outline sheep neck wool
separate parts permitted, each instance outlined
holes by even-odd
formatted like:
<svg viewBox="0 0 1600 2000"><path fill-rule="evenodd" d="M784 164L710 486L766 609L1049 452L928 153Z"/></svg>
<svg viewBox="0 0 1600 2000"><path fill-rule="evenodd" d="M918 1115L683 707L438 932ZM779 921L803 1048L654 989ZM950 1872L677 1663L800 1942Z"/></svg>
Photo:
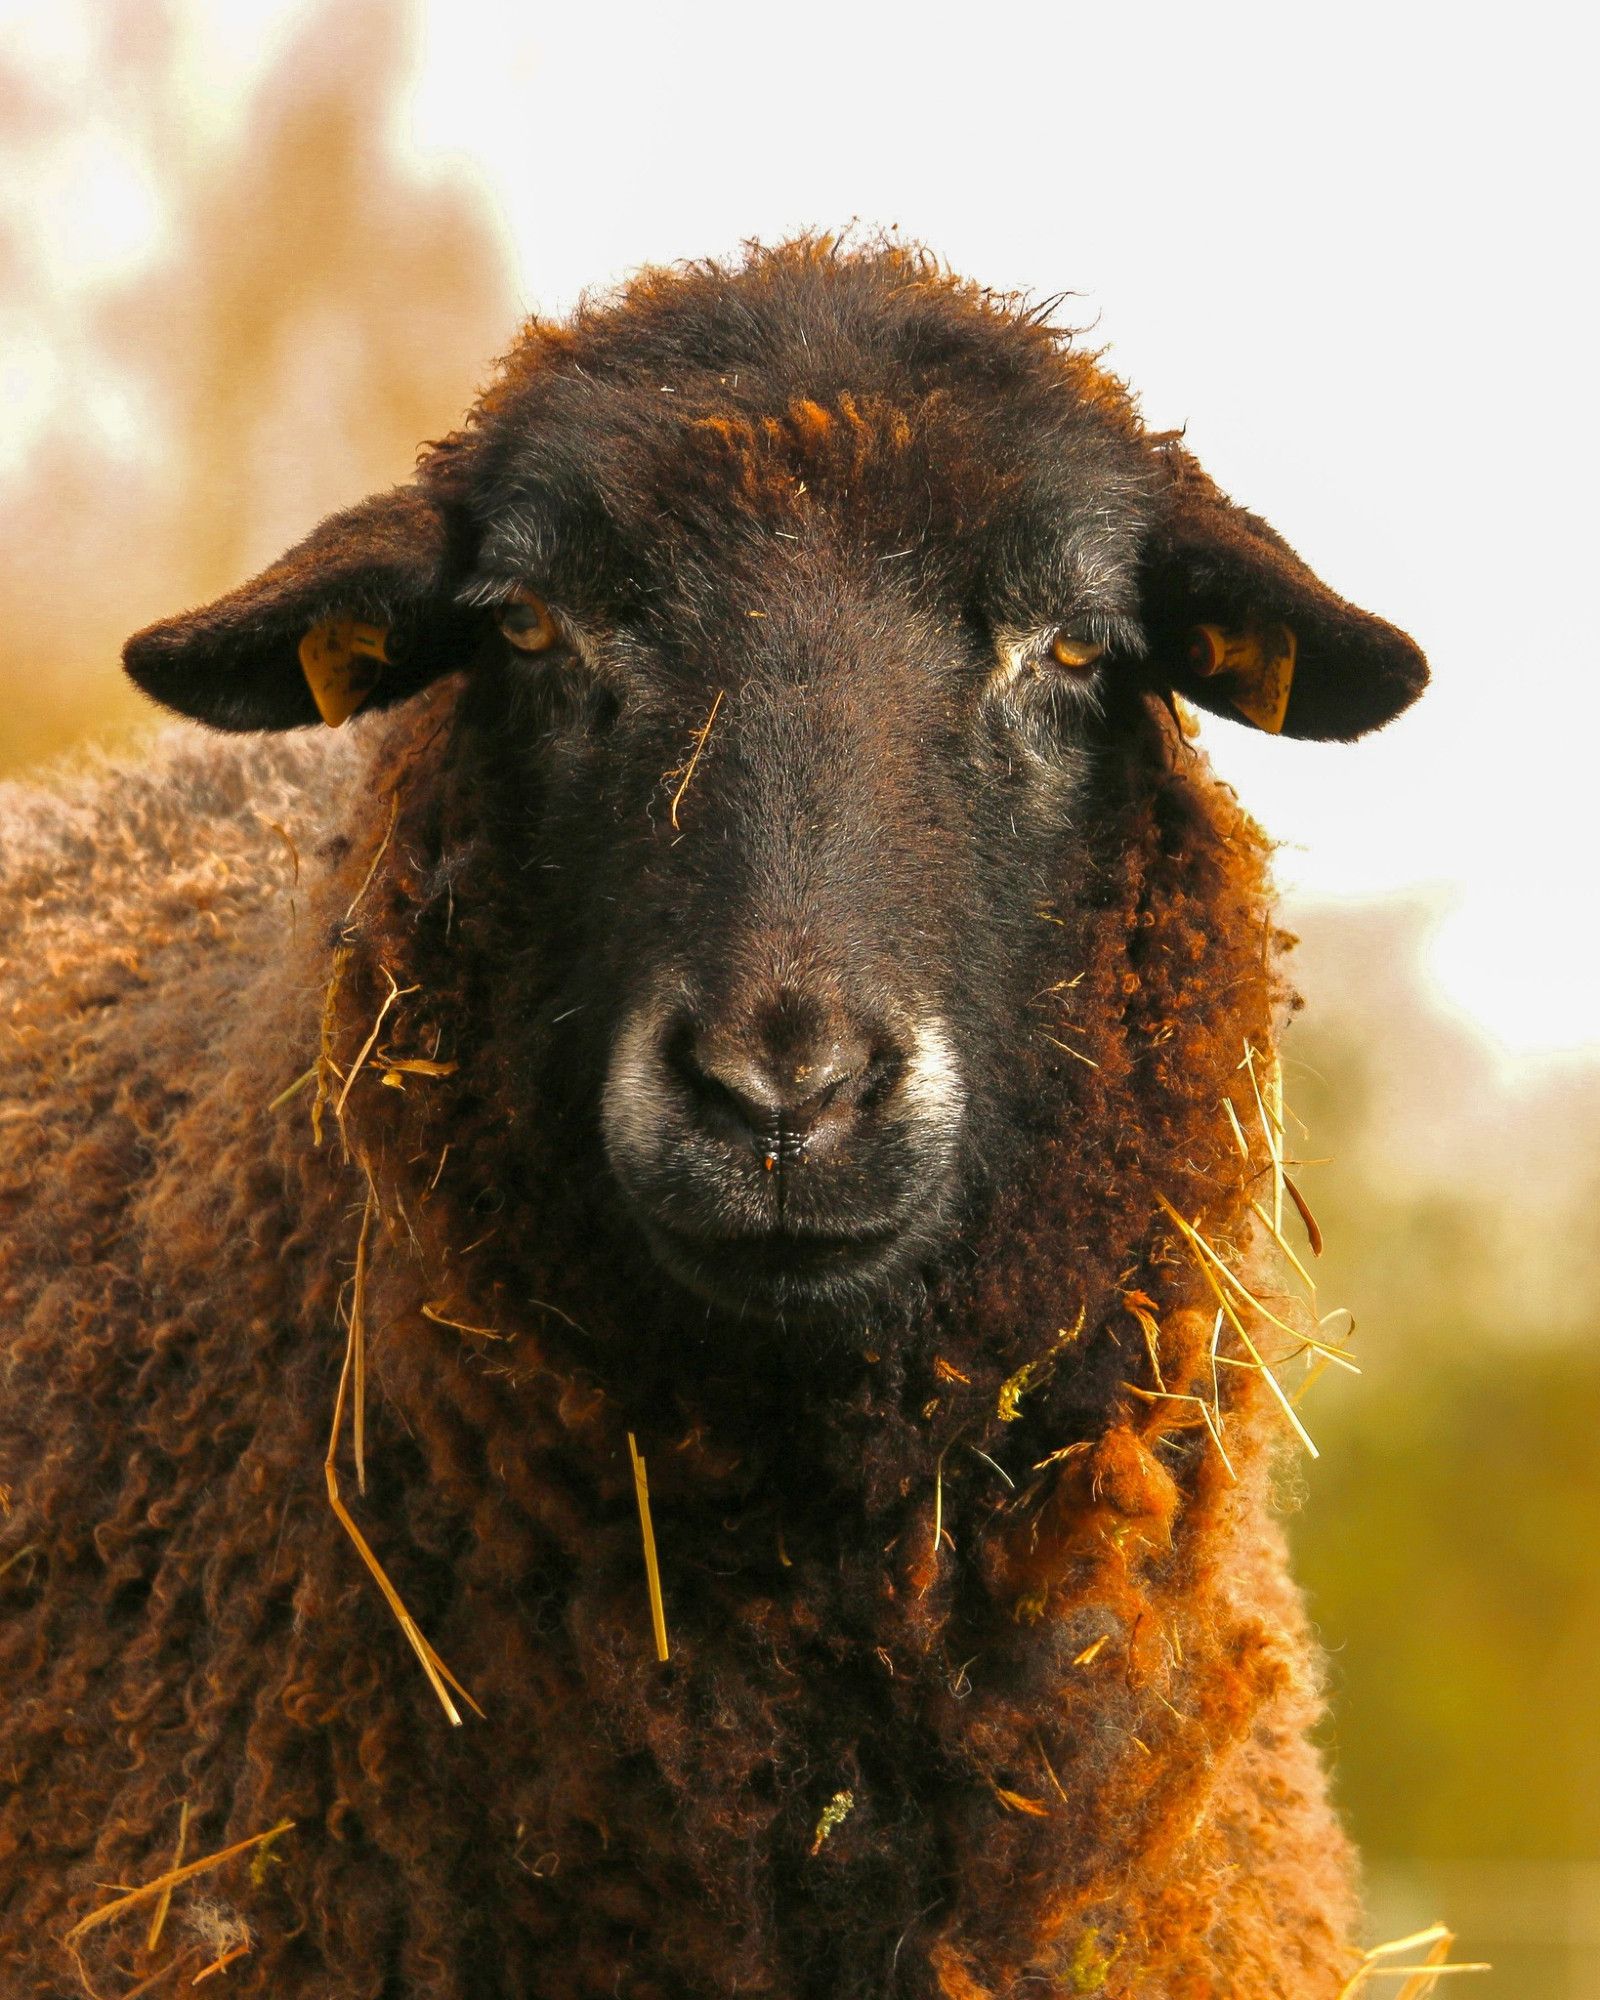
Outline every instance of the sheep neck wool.
<svg viewBox="0 0 1600 2000"><path fill-rule="evenodd" d="M75 1917L169 1865L183 1801L192 1857L294 1821L168 1920L196 1970L235 1939L234 1994L770 1996L1283 1995L1336 1997L1354 1967L1349 1860L1307 1732L1320 1712L1316 1664L1268 1498L1270 1459L1286 1428L1259 1371L1213 1363L1217 1300L1173 1213L1242 1252L1263 1156L1243 1159L1222 1107L1286 1007L1259 834L1156 702L1124 753L1092 862L1040 922L1043 967L1081 992L1092 1062L1025 1040L1027 1117L990 1168L954 1247L895 1300L829 1337L719 1322L664 1281L605 1192L578 1023L543 1022L540 950L492 859L493 784L458 733L459 684L447 681L407 708L314 744L178 747L90 787L27 799L16 818L29 949L60 956L63 986L10 1016L34 1153L12 1154L0 1284L14 1336L6 1417L45 1441L28 1507L60 1533L8 1573L0 1661L19 1708L0 1830L14 1993L59 1996L78 1965L106 1996L145 1977L148 1909L60 1946ZM337 1461L342 1496L424 1640L482 1711L454 1728L326 1497L323 1464L352 1314L362 1331L363 1494L345 1430ZM669 1659L654 1646L630 1434L645 1462Z"/></svg>

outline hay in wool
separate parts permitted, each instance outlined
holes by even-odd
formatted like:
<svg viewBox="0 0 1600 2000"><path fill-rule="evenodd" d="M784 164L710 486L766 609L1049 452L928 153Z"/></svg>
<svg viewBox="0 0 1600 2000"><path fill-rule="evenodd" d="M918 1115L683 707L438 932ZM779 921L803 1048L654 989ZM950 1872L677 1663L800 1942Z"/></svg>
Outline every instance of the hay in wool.
<svg viewBox="0 0 1600 2000"><path fill-rule="evenodd" d="M136 763L9 794L5 814L0 1310L8 1327L0 1453L11 1509L0 1554L0 1962L17 2000L127 1994L211 1968L234 1995L363 2000L697 2000L748 1992L785 2000L994 2000L1029 1993L1334 2000L1357 1973L1351 1864L1308 1733L1322 1711L1318 1669L1270 1500L1272 1458L1287 1440L1278 1318L1315 1340L1251 1263L1251 1243L1283 1236L1281 1114L1246 1115L1241 1052L1270 1052L1287 1006L1260 836L1153 689L1129 692L1071 855L1028 904L1027 994L1006 1044L1009 1112L949 1239L880 1296L819 1329L729 1321L665 1277L615 1194L596 1129L597 1030L565 1000L574 906L565 878L526 870L527 779L480 724L473 674L430 675L407 654L383 694L411 697L333 737L165 741ZM699 425L673 532L710 534L732 505L792 505L797 451L867 511L869 462L911 508L932 489L899 406L866 387L826 403L797 393L766 425L730 406ZM953 381L1005 319L1028 371L1055 371L1131 462L1142 435L1123 392L1024 318L916 262L891 258L865 276ZM650 278L607 317L532 331L469 427L428 461L434 491L491 477L500 426L552 368L602 375L725 273ZM149 1910L64 1937L108 1897L168 1870L180 1801L191 1854L211 1855L288 1820L294 1832L206 1878L232 1929L199 1934L182 1883L151 1952ZM449 554L421 487L344 526L402 591L423 586ZM693 841L739 738L704 689L656 830ZM1369 629L1324 591L1302 638L1307 729L1344 734L1372 725L1316 668ZM1157 556L1206 582L1209 481L1169 451ZM131 659L172 660L236 615L222 606L137 643ZM978 438L952 434L976 522L992 481ZM782 252L750 282L801 286L834 252ZM302 551L268 576L256 635L313 559ZM452 1728L419 1657L482 1708ZM387 1605L328 1497L334 1489L395 1595ZM360 1355L359 1446L331 1421ZM302 689L277 712L219 708L221 722L308 720ZM1256 561L1268 531L1241 514L1225 528ZM1310 576L1273 540L1276 584ZM856 276L820 278L857 314Z"/></svg>
<svg viewBox="0 0 1600 2000"><path fill-rule="evenodd" d="M1277 998L1255 830L1157 724L1105 843L1106 881L1059 939L1099 1033L1099 1068L1039 1066L1036 1118L970 1261L822 1364L776 1344L757 1370L707 1345L624 1233L601 1235L575 1172L556 1057L531 1112L496 1066L497 968L533 969L499 937L492 870L455 906L453 946L426 888L445 849L471 837L473 774L451 769L446 690L350 743L168 750L143 770L22 805L33 858L12 893L62 983L9 1010L16 1089L5 1245L10 1417L27 1429L10 1529L41 1552L6 1575L8 1957L30 1996L64 1990L57 1938L116 1882L156 1873L180 1795L206 1848L291 1817L299 1829L260 1883L236 1889L257 1940L230 1990L547 1994L861 1991L989 1996L1065 1966L1081 1991L1336 1994L1349 1974L1349 1862L1304 1731L1318 1712L1317 1675L1266 1494L1278 1413L1256 1371L1212 1373L1213 1293L1155 1192L1221 1240L1244 1241L1256 1180L1221 1116L1243 1037L1267 1047ZM318 1490L369 1168L379 1197L366 1288L373 1386L363 1523L423 1631L483 1706L487 1721L450 1731ZM353 1159L312 1146L304 1098L264 1111L314 1046L340 919L383 837L393 789L400 825L362 906L332 1038L349 1075L392 981L413 988L388 1033L392 1051L445 1047L457 1068L397 1093L365 1069L344 1105ZM654 1658L627 1439L647 1454L673 1660ZM295 822L319 918L289 935L284 861L266 820ZM134 1929L104 1931L94 1975L108 1993L143 1974ZM311 832L326 800L368 791L365 823ZM1124 1294L1156 1302L1159 1391ZM1226 1413L1226 1465L1185 1396ZM1037 1366L1082 1315L1071 1366Z"/></svg>

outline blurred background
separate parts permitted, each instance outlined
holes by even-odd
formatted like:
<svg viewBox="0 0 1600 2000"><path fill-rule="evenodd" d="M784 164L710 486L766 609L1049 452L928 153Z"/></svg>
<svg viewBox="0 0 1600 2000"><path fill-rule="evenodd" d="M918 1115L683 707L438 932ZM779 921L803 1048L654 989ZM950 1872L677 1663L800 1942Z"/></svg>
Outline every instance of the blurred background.
<svg viewBox="0 0 1600 2000"><path fill-rule="evenodd" d="M1323 1454L1291 1475L1299 1566L1331 1658L1337 1786L1368 1858L1374 1939L1448 1919L1483 2000L1594 2000L1600 1993L1600 1027L1588 709L1597 661L1580 576L1594 538L1589 88L1568 9L1532 2L1505 21L1401 1L1328 7L815 4L803 11L668 0L595 0L584 8L469 0L0 0L0 775L93 743L134 744L153 720L120 685L114 657L128 631L240 581L332 508L407 477L418 442L451 428L526 311L557 312L644 261L723 252L808 225L895 225L994 287L1074 292L1062 310L1239 500L1269 517L1337 588L1418 634L1437 674L1428 699L1381 738L1355 748L1285 744L1207 719L1210 753L1274 834L1307 1007L1286 1047L1286 1081L1325 1238L1322 1300L1351 1306L1364 1376L1319 1382L1303 1411Z"/></svg>

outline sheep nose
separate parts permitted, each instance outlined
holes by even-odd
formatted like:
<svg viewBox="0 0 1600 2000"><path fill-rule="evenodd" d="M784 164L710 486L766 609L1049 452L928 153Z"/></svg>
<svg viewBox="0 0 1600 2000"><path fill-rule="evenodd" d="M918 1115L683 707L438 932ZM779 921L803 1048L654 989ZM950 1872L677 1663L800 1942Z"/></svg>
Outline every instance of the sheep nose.
<svg viewBox="0 0 1600 2000"><path fill-rule="evenodd" d="M780 1024L749 1037L682 1024L668 1041L668 1060L689 1093L695 1117L702 1128L733 1143L758 1151L770 1168L835 1147L891 1087L903 1061L887 1040L856 1026L821 1022L798 1034Z"/></svg>

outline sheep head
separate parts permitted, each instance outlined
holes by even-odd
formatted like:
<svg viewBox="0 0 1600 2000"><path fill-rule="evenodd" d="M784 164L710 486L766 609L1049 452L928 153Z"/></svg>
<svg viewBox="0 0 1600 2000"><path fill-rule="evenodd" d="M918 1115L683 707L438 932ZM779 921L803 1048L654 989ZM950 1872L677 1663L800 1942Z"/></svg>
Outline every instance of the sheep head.
<svg viewBox="0 0 1600 2000"><path fill-rule="evenodd" d="M1154 717L1173 692L1273 732L1348 739L1386 722L1421 692L1426 668L1406 636L1333 596L1265 524L1225 499L1176 441L1145 433L1123 389L1034 318L894 249L846 255L809 241L720 267L654 273L562 328L533 323L463 430L427 451L415 483L335 516L251 585L129 642L127 670L157 700L221 729L283 729L401 700L445 674L460 674L459 725L491 780L506 881L527 881L528 923L558 929L572 960L559 1000L586 1013L586 1100L610 1170L661 1264L693 1292L755 1315L840 1313L934 1254L1005 1143L1018 1090L1017 1025L1050 969L1039 918L1090 891L1118 762L1157 754Z"/></svg>

